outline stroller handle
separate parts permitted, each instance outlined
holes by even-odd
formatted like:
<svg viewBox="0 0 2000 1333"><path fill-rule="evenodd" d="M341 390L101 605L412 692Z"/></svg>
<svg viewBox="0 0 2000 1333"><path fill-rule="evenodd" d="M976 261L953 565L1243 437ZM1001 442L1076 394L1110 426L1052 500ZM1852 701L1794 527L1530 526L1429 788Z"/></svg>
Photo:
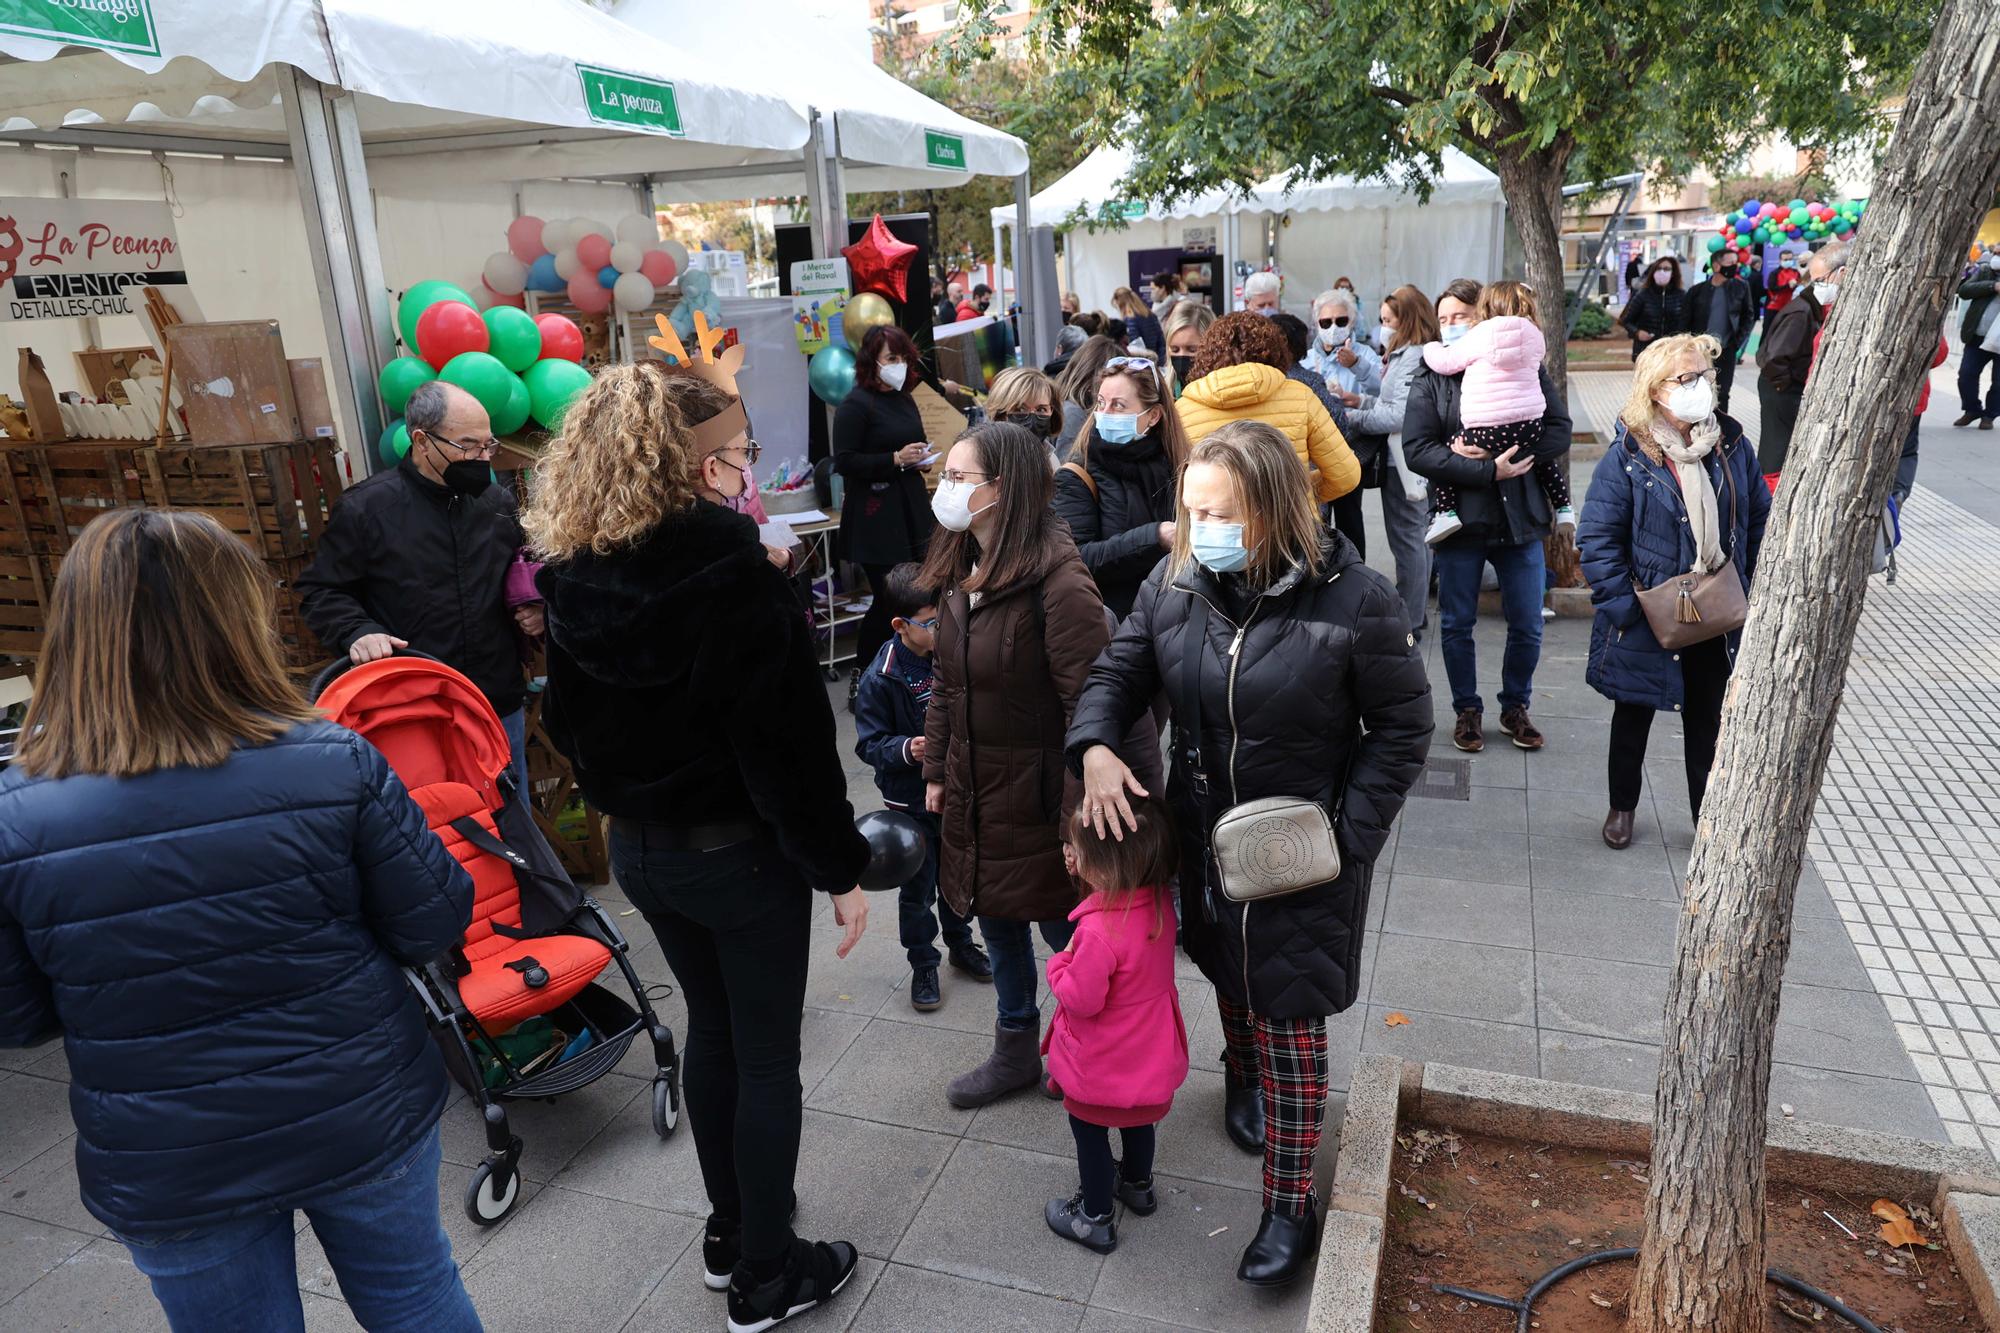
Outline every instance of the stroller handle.
<svg viewBox="0 0 2000 1333"><path fill-rule="evenodd" d="M316 702L338 678L358 665L347 654L342 653L331 662L313 679L308 692L308 702ZM438 662L447 665L432 655L406 647L392 650L391 656Z"/></svg>

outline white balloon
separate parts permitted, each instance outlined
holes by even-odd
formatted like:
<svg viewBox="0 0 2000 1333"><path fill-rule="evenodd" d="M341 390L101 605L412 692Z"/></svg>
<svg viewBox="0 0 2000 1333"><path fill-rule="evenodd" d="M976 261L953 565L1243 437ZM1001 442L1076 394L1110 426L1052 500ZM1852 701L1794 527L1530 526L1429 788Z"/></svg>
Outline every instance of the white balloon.
<svg viewBox="0 0 2000 1333"><path fill-rule="evenodd" d="M673 258L677 275L687 270L689 253L685 245L676 240L669 238L662 242L658 248L663 250Z"/></svg>
<svg viewBox="0 0 2000 1333"><path fill-rule="evenodd" d="M528 273L528 266L508 251L503 250L490 256L483 269L484 284L494 292L503 295L518 295L525 290Z"/></svg>
<svg viewBox="0 0 2000 1333"><path fill-rule="evenodd" d="M573 221L577 229L576 234L578 241L585 235L594 234L602 236L609 241L615 239L612 228L603 223L587 219L579 218Z"/></svg>
<svg viewBox="0 0 2000 1333"><path fill-rule="evenodd" d="M630 311L643 309L651 304L655 298L656 290L652 282L641 273L628 271L618 278L613 288L613 299L621 310Z"/></svg>
<svg viewBox="0 0 2000 1333"><path fill-rule="evenodd" d="M658 240L657 225L652 216L635 214L620 219L616 228L617 239L621 242L626 242L645 247Z"/></svg>
<svg viewBox="0 0 2000 1333"><path fill-rule="evenodd" d="M573 247L573 241L568 234L568 219L552 218L544 222L542 240L543 246L550 254L559 254L563 249Z"/></svg>
<svg viewBox="0 0 2000 1333"><path fill-rule="evenodd" d="M645 252L638 244L621 241L612 246L610 252L610 264L622 274L630 274L640 267Z"/></svg>
<svg viewBox="0 0 2000 1333"><path fill-rule="evenodd" d="M567 245L562 249L554 254L554 266L558 277L566 282L581 271L581 265L574 246Z"/></svg>

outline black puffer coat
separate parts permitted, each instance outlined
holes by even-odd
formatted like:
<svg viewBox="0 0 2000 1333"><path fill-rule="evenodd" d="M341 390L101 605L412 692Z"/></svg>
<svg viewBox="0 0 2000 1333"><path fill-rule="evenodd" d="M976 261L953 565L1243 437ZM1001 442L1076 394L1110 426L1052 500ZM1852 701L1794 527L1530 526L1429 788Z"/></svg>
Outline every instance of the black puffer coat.
<svg viewBox="0 0 2000 1333"><path fill-rule="evenodd" d="M1057 473L1054 509L1066 523L1106 605L1121 618L1131 610L1142 582L1166 554L1159 542L1159 524L1175 518L1175 468L1156 434L1122 447L1091 438L1082 458L1071 461L1089 473L1090 485L1068 465Z"/></svg>
<svg viewBox="0 0 2000 1333"><path fill-rule="evenodd" d="M1196 810L1183 746L1175 743L1169 793L1182 838L1181 913L1185 949L1221 994L1270 1018L1316 1017L1344 1011L1357 999L1358 963L1372 868L1428 752L1434 717L1427 678L1393 584L1366 566L1348 539L1329 533L1322 570L1309 578L1297 569L1249 603L1240 628L1217 577L1197 565L1169 584L1164 565L1147 580L1132 612L1094 668L1074 712L1066 753L1074 771L1094 744L1114 745L1162 690L1177 714L1191 647L1186 638L1195 597L1209 603L1207 638L1199 659L1203 750L1214 789L1211 810ZM1214 816L1233 803L1280 795L1308 797L1340 808L1337 829L1344 870L1330 883L1246 908L1202 891L1206 833Z"/></svg>

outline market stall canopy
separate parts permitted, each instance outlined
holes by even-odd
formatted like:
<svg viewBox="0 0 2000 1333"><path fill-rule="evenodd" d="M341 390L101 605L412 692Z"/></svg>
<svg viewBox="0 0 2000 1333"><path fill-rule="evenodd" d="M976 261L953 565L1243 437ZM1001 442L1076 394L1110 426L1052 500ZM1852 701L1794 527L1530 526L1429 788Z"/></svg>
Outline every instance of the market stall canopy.
<svg viewBox="0 0 2000 1333"><path fill-rule="evenodd" d="M1132 221L1208 216L1232 211L1232 196L1225 190L1209 190L1167 206L1149 201L1129 200L1120 189L1133 164L1130 150L1122 145L1106 145L1093 150L1078 166L1030 198L1030 225L1065 229L1079 210L1093 218L1107 206L1123 220ZM995 224L1013 225L1017 210L1010 205L993 208L992 217Z"/></svg>
<svg viewBox="0 0 2000 1333"><path fill-rule="evenodd" d="M1417 196L1403 176L1392 172L1365 178L1345 176L1300 184L1287 190L1287 173L1281 173L1257 186L1238 208L1245 212L1330 211L1414 204ZM1445 147L1437 169L1423 173L1432 185L1427 203L1436 205L1490 202L1501 199L1499 177L1458 148Z"/></svg>

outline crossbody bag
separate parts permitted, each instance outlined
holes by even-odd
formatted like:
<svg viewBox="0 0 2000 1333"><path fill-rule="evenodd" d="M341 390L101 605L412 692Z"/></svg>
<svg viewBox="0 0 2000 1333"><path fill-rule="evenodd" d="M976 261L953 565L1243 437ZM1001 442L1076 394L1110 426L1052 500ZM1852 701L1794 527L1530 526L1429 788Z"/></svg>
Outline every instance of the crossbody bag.
<svg viewBox="0 0 2000 1333"><path fill-rule="evenodd" d="M1660 647L1673 651L1739 630L1747 620L1747 594L1732 554L1715 570L1702 575L1691 571L1677 575L1650 589L1633 584L1640 606ZM1727 530L1733 545L1735 539L1737 495L1732 469L1726 456L1720 460L1729 490L1729 516Z"/></svg>

